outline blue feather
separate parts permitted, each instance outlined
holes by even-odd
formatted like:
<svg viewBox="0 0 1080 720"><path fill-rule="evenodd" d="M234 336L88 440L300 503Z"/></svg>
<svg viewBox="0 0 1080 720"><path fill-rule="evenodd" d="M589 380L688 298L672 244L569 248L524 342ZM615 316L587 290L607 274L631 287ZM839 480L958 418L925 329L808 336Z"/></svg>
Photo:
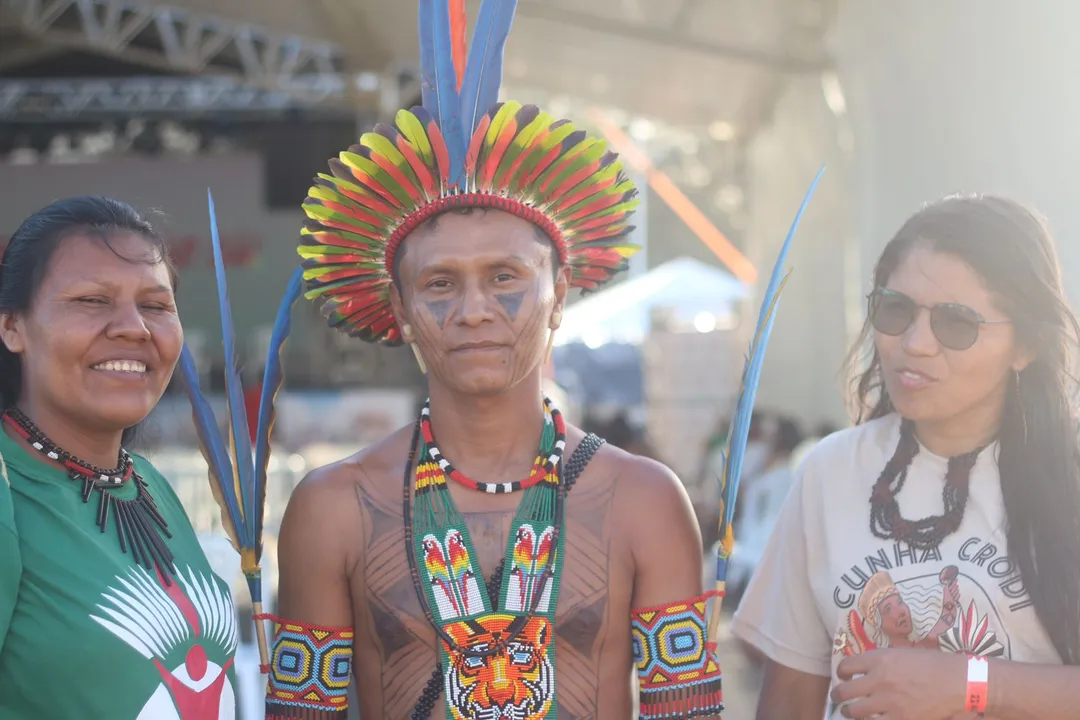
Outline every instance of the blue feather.
<svg viewBox="0 0 1080 720"><path fill-rule="evenodd" d="M419 39L422 81L422 104L434 117L446 141L449 159L449 176L451 184L459 182L464 169L464 163L467 150L467 141L461 124L460 101L457 85L457 76L453 61L450 10L447 0L421 0L419 11Z"/></svg>
<svg viewBox="0 0 1080 720"><path fill-rule="evenodd" d="M192 406L196 429L204 455L220 492L215 494L221 496L228 519L234 533L243 525L239 499L236 495L234 484L227 480L233 477L233 467L228 450L225 445L213 410L201 390L198 371L189 348L185 342L179 360L179 367L189 400Z"/></svg>
<svg viewBox="0 0 1080 720"><path fill-rule="evenodd" d="M290 279L285 295L281 301L270 338L270 346L264 371L257 426L255 456L255 471L261 490L260 501L255 504L257 512L254 523L257 537L261 537L266 484L267 480L266 475L270 454L270 438L275 417L274 404L276 396L283 380L282 351L291 329L291 309L303 292L303 267L297 267Z"/></svg>
<svg viewBox="0 0 1080 720"><path fill-rule="evenodd" d="M779 294L788 275L783 269L794 236L812 196L824 172L823 166L818 172L804 198L789 230L777 259L764 296L749 357L745 367L735 415L730 427L723 473L722 487L724 506L723 526L727 527L732 522L753 409L769 337L773 326Z"/></svg>
<svg viewBox="0 0 1080 720"><path fill-rule="evenodd" d="M517 5L517 0L483 0L479 11L466 66L466 70L461 91L461 122L466 135L470 137L489 108L497 103L503 72L503 58L506 41L510 31Z"/></svg>
<svg viewBox="0 0 1080 720"><path fill-rule="evenodd" d="M252 459L252 447L239 369L224 263L212 193L208 189L208 206L210 218L216 280L222 329L225 361L225 378L229 424L230 447L234 450L236 461L236 473L233 478L241 503L241 511L244 522L238 529L240 547L251 548L257 543L252 521L259 513L255 510L256 492L256 481Z"/></svg>

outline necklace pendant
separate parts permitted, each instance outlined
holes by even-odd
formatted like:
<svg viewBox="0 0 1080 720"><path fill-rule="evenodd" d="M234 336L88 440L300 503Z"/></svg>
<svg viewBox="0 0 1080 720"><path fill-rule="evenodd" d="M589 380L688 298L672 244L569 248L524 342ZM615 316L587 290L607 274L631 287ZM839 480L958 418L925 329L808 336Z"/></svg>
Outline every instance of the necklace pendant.
<svg viewBox="0 0 1080 720"><path fill-rule="evenodd" d="M82 491L82 499L84 504L87 503L95 488L95 484L92 478L72 472L68 476L77 481L81 480L83 484Z"/></svg>
<svg viewBox="0 0 1080 720"><path fill-rule="evenodd" d="M112 494L102 491L99 494L99 505L97 522L101 532L105 533L112 503Z"/></svg>

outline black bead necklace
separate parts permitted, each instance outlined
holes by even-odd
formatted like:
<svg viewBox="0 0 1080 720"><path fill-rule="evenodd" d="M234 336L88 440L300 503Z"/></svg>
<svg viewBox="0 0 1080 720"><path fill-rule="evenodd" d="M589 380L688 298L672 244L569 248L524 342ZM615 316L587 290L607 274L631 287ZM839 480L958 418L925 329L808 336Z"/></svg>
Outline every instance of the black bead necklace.
<svg viewBox="0 0 1080 720"><path fill-rule="evenodd" d="M958 529L962 521L969 494L970 473L983 447L949 459L942 496L943 514L910 521L902 517L896 497L906 482L909 467L920 449L912 421L903 420L897 448L874 485L871 495L870 530L879 539L900 541L920 550L928 550L938 547L943 540Z"/></svg>
<svg viewBox="0 0 1080 720"><path fill-rule="evenodd" d="M122 553L130 553L137 564L151 571L156 566L167 584L171 584L168 575L174 572L173 555L162 537L171 538L168 527L148 489L148 485L134 469L131 457L122 447L119 452L118 465L115 469L101 469L76 457L55 444L18 408L8 408L0 417L6 425L33 448L50 460L61 463L72 480L82 483L82 498L84 503L89 503L90 497L96 492L98 496L97 524L101 532L105 532L111 514ZM129 481L135 482L136 496L131 499L118 498L112 493Z"/></svg>

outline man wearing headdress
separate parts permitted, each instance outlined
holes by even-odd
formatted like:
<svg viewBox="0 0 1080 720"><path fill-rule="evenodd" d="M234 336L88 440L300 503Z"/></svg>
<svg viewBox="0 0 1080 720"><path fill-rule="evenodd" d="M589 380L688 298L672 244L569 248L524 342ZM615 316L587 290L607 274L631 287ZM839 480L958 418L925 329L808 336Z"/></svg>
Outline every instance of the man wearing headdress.
<svg viewBox="0 0 1080 720"><path fill-rule="evenodd" d="M624 267L636 191L605 144L531 106L497 102L503 44L512 18L514 2L483 0L466 63L462 3L427 0L419 8L424 107L399 112L393 126L380 125L330 164L332 174L319 176L304 206L308 219L300 246L309 297L318 301L332 325L362 340L410 345L428 379L429 398L416 422L350 458L315 471L295 489L278 541L281 578L267 701L267 717L344 717L347 687L354 674L363 720L414 718L629 718L636 702L641 718L720 717L721 672L705 637L700 534L683 486L666 466L610 447L565 422L557 406L542 394L542 366L572 287L595 290ZM637 665L640 697L631 697L632 666Z"/></svg>

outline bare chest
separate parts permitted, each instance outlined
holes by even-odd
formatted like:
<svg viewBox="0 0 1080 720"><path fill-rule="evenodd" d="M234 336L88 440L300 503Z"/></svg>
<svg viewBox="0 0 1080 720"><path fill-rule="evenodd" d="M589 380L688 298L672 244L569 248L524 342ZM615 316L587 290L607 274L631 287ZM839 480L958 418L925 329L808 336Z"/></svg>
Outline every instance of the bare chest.
<svg viewBox="0 0 1080 720"><path fill-rule="evenodd" d="M560 718L594 718L601 704L616 709L629 704L630 641L629 608L632 578L624 548L612 535L610 495L582 492L567 502L564 551L555 617L554 654ZM362 561L353 573L352 582L357 637L356 672L363 717L407 718L432 677L437 661L437 636L421 604L405 550L405 535L400 510L369 501L364 509L371 532ZM487 581L506 556L513 512L463 513L480 570ZM432 717L441 719L441 699Z"/></svg>

